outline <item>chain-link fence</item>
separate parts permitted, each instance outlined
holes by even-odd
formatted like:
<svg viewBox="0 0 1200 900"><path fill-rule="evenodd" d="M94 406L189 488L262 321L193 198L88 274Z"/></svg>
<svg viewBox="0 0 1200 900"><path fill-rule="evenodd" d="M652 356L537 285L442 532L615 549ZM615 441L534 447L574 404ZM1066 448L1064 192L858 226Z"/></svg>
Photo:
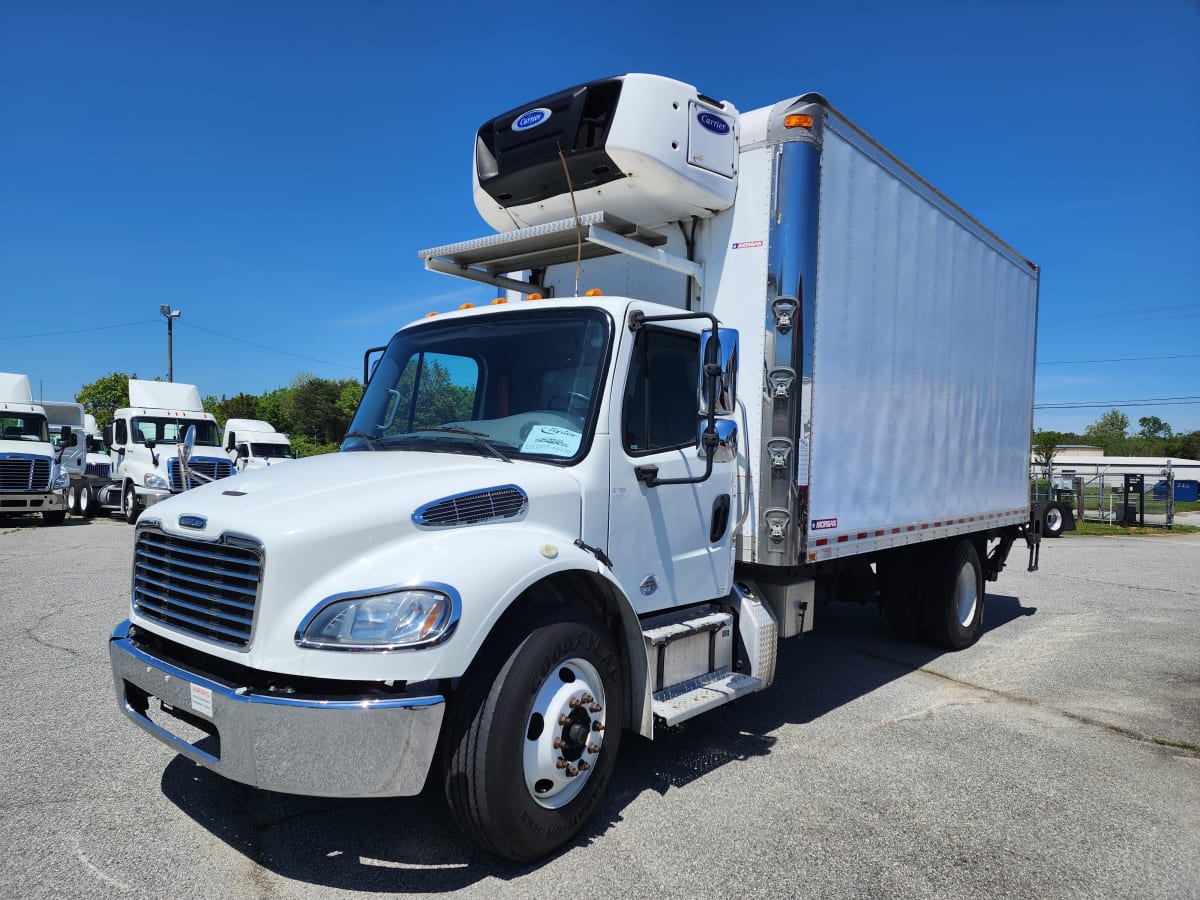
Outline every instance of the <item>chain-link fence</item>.
<svg viewBox="0 0 1200 900"><path fill-rule="evenodd" d="M1151 467L1123 468L1097 465L1065 464L1055 462L1053 476L1047 480L1044 467L1035 465L1031 470L1031 496L1033 500L1053 499L1071 506L1077 520L1131 526L1170 527L1182 523L1180 517L1191 518L1190 513L1197 513L1195 524L1200 524L1200 465L1168 465L1155 473Z"/></svg>

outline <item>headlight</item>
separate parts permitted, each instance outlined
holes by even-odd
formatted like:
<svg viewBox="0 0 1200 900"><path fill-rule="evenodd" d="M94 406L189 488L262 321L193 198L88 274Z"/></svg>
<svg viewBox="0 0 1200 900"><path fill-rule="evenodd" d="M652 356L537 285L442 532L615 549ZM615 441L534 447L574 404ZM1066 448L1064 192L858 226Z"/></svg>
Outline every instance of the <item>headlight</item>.
<svg viewBox="0 0 1200 900"><path fill-rule="evenodd" d="M167 489L168 485L165 479L156 474L149 473L144 476L143 482L146 487L157 489Z"/></svg>
<svg viewBox="0 0 1200 900"><path fill-rule="evenodd" d="M297 630L296 641L299 646L311 648L376 651L413 648L437 643L448 637L457 623L458 613L457 597L449 587L446 592L421 588L401 588L382 593L361 595L340 599L331 598L309 615Z"/></svg>
<svg viewBox="0 0 1200 900"><path fill-rule="evenodd" d="M52 484L52 490L60 490L66 488L69 483L69 473L59 471Z"/></svg>

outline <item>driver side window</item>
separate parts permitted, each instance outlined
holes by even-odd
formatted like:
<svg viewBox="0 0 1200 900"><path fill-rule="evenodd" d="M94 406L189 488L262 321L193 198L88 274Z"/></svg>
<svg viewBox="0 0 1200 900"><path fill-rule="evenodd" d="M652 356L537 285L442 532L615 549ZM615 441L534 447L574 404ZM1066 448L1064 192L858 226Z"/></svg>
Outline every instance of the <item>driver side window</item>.
<svg viewBox="0 0 1200 900"><path fill-rule="evenodd" d="M624 397L622 416L623 441L626 451L634 456L695 445L697 436L698 411L699 339L696 335L647 328L638 336Z"/></svg>

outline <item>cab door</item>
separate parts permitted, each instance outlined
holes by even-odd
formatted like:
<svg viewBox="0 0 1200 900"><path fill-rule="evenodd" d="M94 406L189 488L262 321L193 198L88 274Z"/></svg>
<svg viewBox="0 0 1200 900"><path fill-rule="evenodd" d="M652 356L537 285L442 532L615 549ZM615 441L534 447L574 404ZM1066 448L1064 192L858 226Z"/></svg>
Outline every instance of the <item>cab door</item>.
<svg viewBox="0 0 1200 900"><path fill-rule="evenodd" d="M640 613L724 597L732 585L735 461L716 462L708 480L694 484L663 484L651 487L637 477L638 468L655 466L658 479L693 478L704 474L707 459L696 448L704 420L698 415L701 323L689 321L660 325L647 325L634 333L624 356L627 375L622 393L611 406L613 442L610 505L609 556L622 587Z"/></svg>

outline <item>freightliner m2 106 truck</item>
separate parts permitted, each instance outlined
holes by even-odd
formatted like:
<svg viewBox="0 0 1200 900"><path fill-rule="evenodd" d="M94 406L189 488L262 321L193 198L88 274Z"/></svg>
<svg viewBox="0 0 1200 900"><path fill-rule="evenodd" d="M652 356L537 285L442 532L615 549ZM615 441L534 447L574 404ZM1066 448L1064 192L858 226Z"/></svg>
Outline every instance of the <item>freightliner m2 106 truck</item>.
<svg viewBox="0 0 1200 900"><path fill-rule="evenodd" d="M1025 540L1034 567L1041 522L1027 502L1038 269L898 160L816 93L745 113L669 78L632 74L582 85L517 107L487 122L475 135L475 203L496 234L420 252L427 268L484 283L503 293L402 327L377 363L341 452L240 475L159 504L137 522L131 613L109 645L119 705L132 720L183 755L234 780L277 791L339 797L413 796L435 777L465 833L499 856L531 861L570 841L600 803L624 732L644 737L773 684L778 641L807 633L825 601L879 599L899 635L963 649L978 637L988 581L999 576L1014 541Z"/></svg>
<svg viewBox="0 0 1200 900"><path fill-rule="evenodd" d="M132 525L144 509L197 485L234 475L233 465L221 449L215 417L204 411L198 390L194 385L129 379L130 407L116 410L112 423L104 429L104 442L113 458L111 481L95 490L95 508L117 511ZM188 428L194 429L194 445L201 447L185 465L181 464L178 449Z"/></svg>
<svg viewBox="0 0 1200 900"><path fill-rule="evenodd" d="M28 376L22 374L0 373L0 516L40 513L45 524L61 524L66 516L66 492L69 476L60 466L58 452L51 438L45 409L40 404L34 404ZM67 440L71 440L71 430L68 426L63 433Z"/></svg>

